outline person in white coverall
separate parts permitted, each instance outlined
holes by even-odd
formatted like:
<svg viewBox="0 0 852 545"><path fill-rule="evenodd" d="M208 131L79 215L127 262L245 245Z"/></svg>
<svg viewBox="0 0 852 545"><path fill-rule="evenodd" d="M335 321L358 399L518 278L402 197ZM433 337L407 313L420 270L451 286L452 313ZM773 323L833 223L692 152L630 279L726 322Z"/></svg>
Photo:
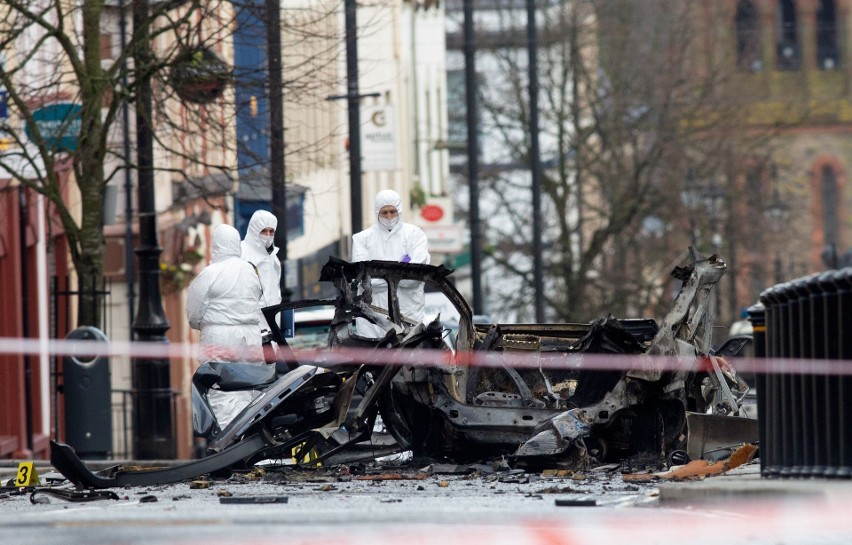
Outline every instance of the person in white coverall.
<svg viewBox="0 0 852 545"><path fill-rule="evenodd" d="M212 261L191 283L188 289L186 312L190 326L201 331L202 356L201 363L208 361L264 361L255 354L245 354L245 348L261 348L261 337L258 325L258 312L261 302L261 284L257 274L252 266L240 258L240 235L233 226L223 224L215 228L212 239Z"/></svg>
<svg viewBox="0 0 852 545"><path fill-rule="evenodd" d="M274 245L274 235L279 220L271 213L264 210L258 210L251 217L244 240L242 242L242 258L252 264L256 269L261 281L262 291L261 308L279 304L282 300L280 285L282 271L280 261L277 256L279 248ZM269 328L265 318L261 312L259 318L260 330L269 330Z"/></svg>
<svg viewBox="0 0 852 545"><path fill-rule="evenodd" d="M262 342L258 319L262 293L260 281L254 267L240 257L240 233L232 226L223 224L215 228L212 238L212 261L192 282L188 289L186 313L189 324L193 329L199 329L201 333L200 364L216 361L263 364ZM222 429L259 393L254 391L222 392L215 388L208 391L208 401Z"/></svg>
<svg viewBox="0 0 852 545"><path fill-rule="evenodd" d="M423 230L412 224L403 222L401 214L401 199L398 193L392 190L382 190L375 196L374 207L377 223L353 236L352 262L380 260L411 263L430 264L430 259L427 246L427 238ZM407 280L399 283L397 295L401 314L405 317L416 322L421 322L425 314L425 299L423 282ZM382 338L389 327L376 326L364 319L358 319L355 324L358 335L371 338ZM373 280L372 305L386 309L388 305L388 285L383 281Z"/></svg>

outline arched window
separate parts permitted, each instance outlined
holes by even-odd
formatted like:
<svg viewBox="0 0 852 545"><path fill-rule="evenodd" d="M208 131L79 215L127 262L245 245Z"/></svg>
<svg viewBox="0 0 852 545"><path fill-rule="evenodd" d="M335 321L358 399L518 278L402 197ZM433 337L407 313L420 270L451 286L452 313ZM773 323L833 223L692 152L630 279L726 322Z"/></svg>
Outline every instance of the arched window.
<svg viewBox="0 0 852 545"><path fill-rule="evenodd" d="M759 20L757 11L751 0L740 0L738 3L735 18L737 65L742 70L760 71L763 66L761 52L761 46Z"/></svg>
<svg viewBox="0 0 852 545"><path fill-rule="evenodd" d="M839 193L837 180L837 176L834 169L828 165L824 165L822 169L820 177L820 195L822 211L822 218L824 238L824 245L836 247L839 241Z"/></svg>
<svg viewBox="0 0 852 545"><path fill-rule="evenodd" d="M777 8L776 25L776 36L777 64L779 69L786 70L794 70L799 68L800 58L800 49L798 41L796 8L794 0L779 0Z"/></svg>
<svg viewBox="0 0 852 545"><path fill-rule="evenodd" d="M839 65L838 31L837 27L836 4L834 0L820 0L817 7L816 16L816 31L817 65L820 69L827 70L835 70Z"/></svg>

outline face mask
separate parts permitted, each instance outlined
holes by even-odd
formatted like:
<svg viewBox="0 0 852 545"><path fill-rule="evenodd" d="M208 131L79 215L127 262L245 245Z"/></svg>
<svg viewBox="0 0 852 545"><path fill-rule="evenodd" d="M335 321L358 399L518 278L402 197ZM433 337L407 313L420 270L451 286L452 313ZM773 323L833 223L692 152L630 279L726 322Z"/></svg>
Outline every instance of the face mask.
<svg viewBox="0 0 852 545"><path fill-rule="evenodd" d="M391 219L379 217L378 221L381 226L389 230L391 230L399 221L399 215Z"/></svg>
<svg viewBox="0 0 852 545"><path fill-rule="evenodd" d="M259 235L259 237L261 241L267 249L272 247L274 242L274 235Z"/></svg>

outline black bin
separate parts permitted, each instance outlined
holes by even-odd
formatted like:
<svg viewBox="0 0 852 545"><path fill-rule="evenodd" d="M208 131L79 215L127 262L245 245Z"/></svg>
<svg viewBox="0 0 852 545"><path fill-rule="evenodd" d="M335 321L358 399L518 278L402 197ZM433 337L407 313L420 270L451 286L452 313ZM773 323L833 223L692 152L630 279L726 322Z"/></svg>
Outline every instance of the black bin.
<svg viewBox="0 0 852 545"><path fill-rule="evenodd" d="M107 458L112 449L111 384L109 358L104 356L89 356L77 354L63 357L63 382L65 425L65 441L74 448L79 458L97 460ZM94 327L84 326L76 329L67 335L66 340L95 341L106 342L107 338L103 332Z"/></svg>

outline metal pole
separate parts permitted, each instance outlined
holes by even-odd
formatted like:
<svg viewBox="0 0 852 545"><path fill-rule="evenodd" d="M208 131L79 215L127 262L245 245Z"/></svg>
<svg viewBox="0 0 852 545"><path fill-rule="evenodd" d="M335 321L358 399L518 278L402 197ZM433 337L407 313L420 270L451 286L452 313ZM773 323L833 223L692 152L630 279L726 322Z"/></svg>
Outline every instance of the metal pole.
<svg viewBox="0 0 852 545"><path fill-rule="evenodd" d="M532 181L533 233L532 233L534 269L534 305L536 322L541 323L545 321L543 274L543 253L542 234L541 191L542 185L539 140L539 115L538 100L539 86L537 76L537 37L535 0L526 0L527 14L528 70L529 84L530 134L530 162Z"/></svg>
<svg viewBox="0 0 852 545"><path fill-rule="evenodd" d="M30 307L28 292L29 292L29 279L26 236L28 220L28 205L25 187L22 183L19 187L19 233L21 268L21 288L22 338L29 338L29 322L28 311ZM32 454L33 448L33 422L32 377L31 360L29 354L23 354L25 419L27 448Z"/></svg>
<svg viewBox="0 0 852 545"><path fill-rule="evenodd" d="M286 263L288 257L286 183L285 179L283 101L283 83L281 53L281 22L279 0L266 0L266 24L267 38L270 132L270 181L272 193L272 212L278 219L278 228L275 233L275 243L279 250L277 255L281 265L280 289L283 301L290 301L290 291L287 285Z"/></svg>
<svg viewBox="0 0 852 545"><path fill-rule="evenodd" d="M165 335L170 326L164 314L159 285L159 260L162 250L158 245L153 169L153 131L150 123L152 108L150 35L148 18L149 8L148 0L133 0L133 32L137 41L134 53L134 64L136 72L136 117L139 242L136 252L139 262L139 308L133 327L139 341L167 343ZM132 381L136 395L134 401L134 454L137 459L167 459L176 457L171 407L170 360L157 358L139 358L133 360Z"/></svg>
<svg viewBox="0 0 852 545"><path fill-rule="evenodd" d="M345 26L347 69L347 93L349 140L350 188L351 223L353 235L362 230L363 221L362 216L361 159L360 132L360 102L358 76L357 29L357 7L356 0L345 0Z"/></svg>
<svg viewBox="0 0 852 545"><path fill-rule="evenodd" d="M132 191L132 178L130 170L130 152L131 154L129 131L129 102L125 100L122 107L123 124L122 128L123 138L123 150L125 158L125 178L124 182L125 192L125 275L127 287L128 313L130 323L132 323L135 315L135 264L133 246L132 218L133 214ZM122 52L126 47L126 12L124 0L120 0L120 14L119 18L120 36L120 43ZM126 61L122 67L122 84L127 88L127 66Z"/></svg>
<svg viewBox="0 0 852 545"><path fill-rule="evenodd" d="M478 123L477 100L477 86L475 66L475 40L473 22L473 0L464 0L464 45L465 67L468 168L468 178L470 206L469 226L470 230L471 273L473 299L473 314L483 314L483 301L481 283L481 257L482 253L480 229L478 173L479 168L478 159Z"/></svg>

